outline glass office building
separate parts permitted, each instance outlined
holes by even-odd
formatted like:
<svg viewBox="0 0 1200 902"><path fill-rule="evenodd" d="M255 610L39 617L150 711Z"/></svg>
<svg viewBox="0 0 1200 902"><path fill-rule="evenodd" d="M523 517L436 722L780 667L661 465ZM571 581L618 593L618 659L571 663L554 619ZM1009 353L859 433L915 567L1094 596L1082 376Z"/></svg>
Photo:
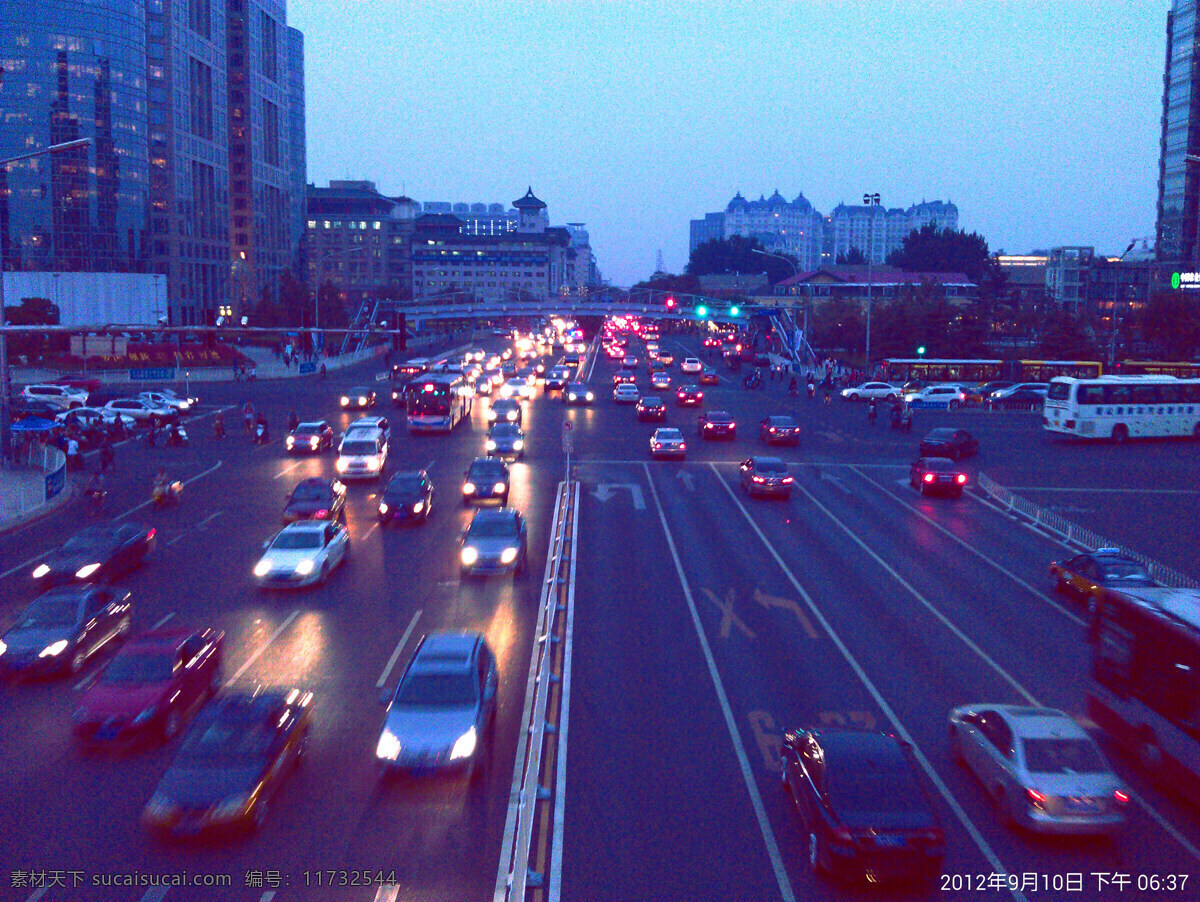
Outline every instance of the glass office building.
<svg viewBox="0 0 1200 902"><path fill-rule="evenodd" d="M1157 222L1157 245L1159 262L1197 266L1197 222L1200 199L1200 166L1187 160L1187 156L1200 154L1200 98L1197 91L1196 18L1197 0L1175 0L1168 15L1166 60L1164 85Z"/></svg>

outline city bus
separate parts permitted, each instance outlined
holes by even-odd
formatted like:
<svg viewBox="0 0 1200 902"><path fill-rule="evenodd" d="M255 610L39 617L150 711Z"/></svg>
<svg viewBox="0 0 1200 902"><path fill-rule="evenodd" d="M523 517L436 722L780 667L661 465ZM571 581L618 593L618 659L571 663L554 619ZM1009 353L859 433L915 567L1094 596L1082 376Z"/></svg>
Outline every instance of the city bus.
<svg viewBox="0 0 1200 902"><path fill-rule="evenodd" d="M1051 380L1043 411L1043 426L1046 431L1081 438L1110 439L1119 443L1131 438L1191 437L1200 440L1200 379L1180 379L1170 376L1110 376L1093 379L1057 378Z"/></svg>
<svg viewBox="0 0 1200 902"><path fill-rule="evenodd" d="M1200 591L1159 587L1101 591L1088 634L1092 650L1086 698L1088 717L1135 753L1139 763L1173 787L1180 787L1195 801L1200 802Z"/></svg>
<svg viewBox="0 0 1200 902"><path fill-rule="evenodd" d="M1195 379L1200 378L1200 362L1181 362L1125 360L1118 364L1117 369L1120 375L1168 375L1183 379Z"/></svg>
<svg viewBox="0 0 1200 902"><path fill-rule="evenodd" d="M407 424L410 433L433 431L447 433L471 414L473 403L474 393L461 373L428 374L409 383Z"/></svg>
<svg viewBox="0 0 1200 902"><path fill-rule="evenodd" d="M885 380L900 384L916 379L925 383L948 382L970 385L999 380L1018 382L1046 382L1057 376L1070 376L1078 378L1093 378L1102 375L1103 365L1097 361L1022 359L980 359L892 358L884 361Z"/></svg>
<svg viewBox="0 0 1200 902"><path fill-rule="evenodd" d="M405 407L408 401L409 387L412 380L429 372L431 364L430 360L426 358L414 358L402 364L394 364L391 369L390 378L393 385L391 395L394 404L398 407Z"/></svg>

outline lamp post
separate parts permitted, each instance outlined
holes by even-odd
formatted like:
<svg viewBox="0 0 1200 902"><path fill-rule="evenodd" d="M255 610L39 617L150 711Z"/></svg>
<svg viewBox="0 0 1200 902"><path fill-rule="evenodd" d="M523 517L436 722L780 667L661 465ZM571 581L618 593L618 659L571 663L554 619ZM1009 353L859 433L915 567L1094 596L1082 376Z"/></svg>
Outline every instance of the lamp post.
<svg viewBox="0 0 1200 902"><path fill-rule="evenodd" d="M7 348L4 278L7 262L0 255L0 466L6 466L11 454L10 405L10 375ZM0 168L6 169L12 163L79 148L93 144L91 138L82 138L49 146L43 149L0 160Z"/></svg>
<svg viewBox="0 0 1200 902"><path fill-rule="evenodd" d="M875 216L874 208L880 206L880 193L868 193L863 195L863 203L868 208L869 220L869 233L867 259L868 285L867 284L866 315L865 370L867 379L871 378L870 362L871 358L871 326L872 304L873 270L873 228Z"/></svg>

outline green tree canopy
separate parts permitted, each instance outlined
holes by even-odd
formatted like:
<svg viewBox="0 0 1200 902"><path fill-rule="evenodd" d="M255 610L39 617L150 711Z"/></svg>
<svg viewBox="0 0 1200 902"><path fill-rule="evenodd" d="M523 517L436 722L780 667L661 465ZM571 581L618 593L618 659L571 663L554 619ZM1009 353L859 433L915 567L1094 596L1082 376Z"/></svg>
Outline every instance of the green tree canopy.
<svg viewBox="0 0 1200 902"><path fill-rule="evenodd" d="M758 240L735 235L727 239L714 239L698 245L692 252L685 271L689 275L695 276L724 273L752 274L766 272L771 285L794 275L794 258L784 254L785 259L775 256L766 256L761 252L765 250Z"/></svg>
<svg viewBox="0 0 1200 902"><path fill-rule="evenodd" d="M960 230L940 229L935 224L927 224L918 230L911 231L905 238L901 247L887 257L888 264L912 272L964 273L978 285L991 268L997 266L990 254L986 240L976 233L966 233Z"/></svg>
<svg viewBox="0 0 1200 902"><path fill-rule="evenodd" d="M1142 339L1161 346L1165 360L1191 361L1200 349L1200 298L1187 291L1172 290L1156 292L1152 295L1136 320Z"/></svg>
<svg viewBox="0 0 1200 902"><path fill-rule="evenodd" d="M868 262L864 254L857 246L850 248L848 252L838 254L835 260L835 265L866 265Z"/></svg>
<svg viewBox="0 0 1200 902"><path fill-rule="evenodd" d="M1046 317L1042 326L1038 348L1038 353L1047 359L1076 360L1093 360L1097 358L1098 348L1094 333L1083 320L1060 308L1050 311Z"/></svg>

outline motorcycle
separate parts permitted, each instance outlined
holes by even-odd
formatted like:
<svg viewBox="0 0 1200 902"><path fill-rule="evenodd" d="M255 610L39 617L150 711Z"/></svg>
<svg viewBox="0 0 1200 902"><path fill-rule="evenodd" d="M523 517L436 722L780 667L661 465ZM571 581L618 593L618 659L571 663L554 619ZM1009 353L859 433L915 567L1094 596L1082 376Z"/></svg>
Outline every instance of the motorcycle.
<svg viewBox="0 0 1200 902"><path fill-rule="evenodd" d="M816 388L815 384L810 382L811 383L807 383L806 392L807 390L807 396L809 400L813 400L815 396Z"/></svg>
<svg viewBox="0 0 1200 902"><path fill-rule="evenodd" d="M267 444L269 440L268 427L264 424L260 423L255 425L252 434L252 444Z"/></svg>
<svg viewBox="0 0 1200 902"><path fill-rule="evenodd" d="M873 404L868 407L867 414L869 425L875 425L878 415L876 406Z"/></svg>
<svg viewBox="0 0 1200 902"><path fill-rule="evenodd" d="M225 426L223 420L218 420L214 422L214 439L223 439L226 434Z"/></svg>
<svg viewBox="0 0 1200 902"><path fill-rule="evenodd" d="M891 429L899 431L903 429L903 418L899 411L893 411L891 417L890 423Z"/></svg>
<svg viewBox="0 0 1200 902"><path fill-rule="evenodd" d="M155 483L152 492L152 501L155 506L162 507L176 505L180 502L183 489L183 483L177 480L171 482Z"/></svg>
<svg viewBox="0 0 1200 902"><path fill-rule="evenodd" d="M168 427L167 434L167 441L166 443L168 447L187 447L189 443L187 432L183 426Z"/></svg>

